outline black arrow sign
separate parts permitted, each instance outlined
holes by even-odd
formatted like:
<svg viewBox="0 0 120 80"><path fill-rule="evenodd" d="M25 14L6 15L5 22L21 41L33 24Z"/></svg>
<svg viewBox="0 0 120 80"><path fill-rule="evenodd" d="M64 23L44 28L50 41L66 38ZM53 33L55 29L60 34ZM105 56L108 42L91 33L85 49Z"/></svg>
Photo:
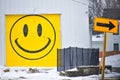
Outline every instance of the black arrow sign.
<svg viewBox="0 0 120 80"><path fill-rule="evenodd" d="M104 23L97 22L97 26L99 26L109 28L109 30L113 29L115 26L110 20L109 23L110 24Z"/></svg>

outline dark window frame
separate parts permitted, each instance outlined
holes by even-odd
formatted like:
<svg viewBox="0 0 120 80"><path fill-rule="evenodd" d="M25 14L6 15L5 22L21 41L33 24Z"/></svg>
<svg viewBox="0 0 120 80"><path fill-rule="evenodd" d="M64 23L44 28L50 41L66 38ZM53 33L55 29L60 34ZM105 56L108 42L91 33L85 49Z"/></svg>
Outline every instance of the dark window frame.
<svg viewBox="0 0 120 80"><path fill-rule="evenodd" d="M113 50L115 51L119 51L119 43L114 43L113 46Z"/></svg>

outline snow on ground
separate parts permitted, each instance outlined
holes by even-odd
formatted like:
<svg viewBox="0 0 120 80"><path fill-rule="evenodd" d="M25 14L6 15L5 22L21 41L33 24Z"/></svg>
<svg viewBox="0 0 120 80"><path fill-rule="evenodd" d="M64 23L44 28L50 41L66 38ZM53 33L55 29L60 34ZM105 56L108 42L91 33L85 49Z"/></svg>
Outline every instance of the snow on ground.
<svg viewBox="0 0 120 80"><path fill-rule="evenodd" d="M40 71L37 73L29 73L29 68L21 68L17 67L19 68L15 67L1 67L0 70L0 80L6 80L10 79L15 80L100 80L98 78L100 77L98 75L94 75L83 77L71 77L61 76L60 77L59 72L57 72L56 68L38 68L36 69ZM4 72L5 70L9 72Z"/></svg>
<svg viewBox="0 0 120 80"><path fill-rule="evenodd" d="M60 77L59 72L57 72L57 68L53 67L55 68L35 67L30 68L28 67L8 67L0 66L0 80L99 80L101 78L101 74L99 75L82 76L78 77L73 77L61 76ZM118 55L117 55L106 57L106 64L108 65L112 65L114 67L120 67L120 54ZM112 72L108 72L110 73L105 73L105 77L120 77L120 73ZM31 70L34 69L33 71Z"/></svg>
<svg viewBox="0 0 120 80"><path fill-rule="evenodd" d="M37 68L33 68L31 69L36 69L40 72L33 73L29 71L30 69L31 68L23 67L5 67L1 66L0 69L0 80L99 80L101 78L101 74L99 75L82 76L78 77L71 77L61 76L60 77L59 72L57 72L56 68L39 68L41 67ZM108 74L108 73L104 76L106 77L116 77L114 76L119 77L120 75L120 73L111 72L111 73Z"/></svg>
<svg viewBox="0 0 120 80"><path fill-rule="evenodd" d="M120 67L120 54L116 55L114 55L106 57L106 58L105 61L106 59L105 64L108 65L112 65L112 67Z"/></svg>

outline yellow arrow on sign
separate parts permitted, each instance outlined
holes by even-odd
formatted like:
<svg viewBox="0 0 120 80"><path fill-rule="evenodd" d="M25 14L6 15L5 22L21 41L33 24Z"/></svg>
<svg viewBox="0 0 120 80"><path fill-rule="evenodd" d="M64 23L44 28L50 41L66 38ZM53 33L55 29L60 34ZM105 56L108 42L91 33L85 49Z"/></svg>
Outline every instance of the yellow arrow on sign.
<svg viewBox="0 0 120 80"><path fill-rule="evenodd" d="M118 20L111 19L105 18L96 17L94 20L94 29L95 31L104 32L114 33L118 33Z"/></svg>

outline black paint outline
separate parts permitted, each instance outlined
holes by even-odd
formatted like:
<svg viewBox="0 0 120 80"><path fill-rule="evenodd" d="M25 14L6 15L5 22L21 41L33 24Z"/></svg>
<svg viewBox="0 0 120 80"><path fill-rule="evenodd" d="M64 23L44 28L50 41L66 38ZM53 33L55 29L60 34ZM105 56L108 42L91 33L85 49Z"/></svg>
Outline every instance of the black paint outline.
<svg viewBox="0 0 120 80"><path fill-rule="evenodd" d="M16 45L22 50L25 52L31 53L35 53L43 51L51 42L51 40L52 39L48 38L48 41L46 45L42 48L41 49L32 51L33 50L28 50L22 47L18 42L18 38L16 38L15 41Z"/></svg>
<svg viewBox="0 0 120 80"><path fill-rule="evenodd" d="M52 23L45 17L41 15L33 14L29 14L31 15L26 15L20 18L16 21L15 22L12 26L10 30L10 43L13 49L17 54L18 55L23 58L29 60L36 60L41 59L47 56L52 50L55 45L56 41L56 32L54 27ZM11 37L12 31L13 28L18 21L26 17L30 17L28 16L36 16L41 17L49 22L53 29L54 33L54 42L52 48L44 55L38 58L28 58L23 56L16 51L12 43ZM31 55L32 55L32 54L31 53Z"/></svg>

